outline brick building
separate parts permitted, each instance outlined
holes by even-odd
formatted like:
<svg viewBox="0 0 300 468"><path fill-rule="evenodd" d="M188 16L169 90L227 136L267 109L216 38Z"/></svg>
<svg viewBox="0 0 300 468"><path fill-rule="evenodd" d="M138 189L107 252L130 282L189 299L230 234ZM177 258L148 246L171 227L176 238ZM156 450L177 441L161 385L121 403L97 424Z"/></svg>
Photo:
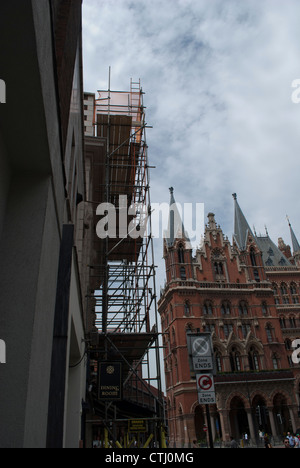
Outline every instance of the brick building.
<svg viewBox="0 0 300 468"><path fill-rule="evenodd" d="M262 237L252 232L234 193L234 234L232 244L217 223L213 213L209 213L203 241L195 256L176 207L172 188L168 234L164 241L164 252L167 282L159 303L164 341L164 358L167 393L167 404L170 438L170 446L187 446L194 440L205 439L204 427L207 422L204 408L198 404L195 378L190 373L186 336L189 331L211 331L217 372L216 381L217 404L210 408L213 436L225 441L232 436L241 437L246 431L252 439L256 440L260 429L278 438L287 430L296 430L300 425L298 417L300 368L292 362L292 341L300 336L300 310L299 297L300 291L299 244L291 226L293 252L280 238L278 248L267 234Z"/></svg>

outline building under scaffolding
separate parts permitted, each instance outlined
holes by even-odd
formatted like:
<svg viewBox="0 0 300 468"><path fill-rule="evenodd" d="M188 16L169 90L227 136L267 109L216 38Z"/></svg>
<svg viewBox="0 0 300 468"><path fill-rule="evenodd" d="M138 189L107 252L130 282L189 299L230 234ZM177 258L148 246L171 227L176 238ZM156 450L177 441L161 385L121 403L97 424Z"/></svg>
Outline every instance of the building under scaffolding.
<svg viewBox="0 0 300 468"><path fill-rule="evenodd" d="M164 399L161 387L161 376L154 262L153 257L153 240L151 234L151 207L149 177L150 168L147 153L145 111L140 83L131 82L129 91L111 91L109 82L108 90L100 90L97 95L85 93L85 155L87 191L83 217L93 229L86 232L87 240L83 245L86 251L79 254L80 258L88 259L89 267L83 286L83 293L87 300L86 327L88 334L90 368L87 423L87 438L98 439L99 446L108 447L110 441L115 446L127 447L134 443L140 446L148 445L152 441L164 447ZM113 380L113 374L120 374L121 381L120 390ZM108 374L109 382L103 383L103 370ZM111 391L102 392L104 388Z"/></svg>

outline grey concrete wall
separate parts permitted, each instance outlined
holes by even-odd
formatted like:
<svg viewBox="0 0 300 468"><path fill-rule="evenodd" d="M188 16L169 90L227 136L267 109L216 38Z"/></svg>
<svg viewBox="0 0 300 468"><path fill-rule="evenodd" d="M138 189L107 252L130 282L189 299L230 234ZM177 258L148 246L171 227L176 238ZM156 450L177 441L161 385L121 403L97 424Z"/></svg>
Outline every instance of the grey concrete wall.
<svg viewBox="0 0 300 468"><path fill-rule="evenodd" d="M23 175L15 175L12 180L0 244L1 267L0 272L0 328L7 347L7 364L1 367L0 378L1 397L0 402L0 446L22 447L24 438L30 433L38 430L41 413L38 408L47 397L47 381L43 380L44 371L46 372L49 359L49 348L52 344L52 334L50 333L53 315L52 296L55 301L57 256L54 249L57 238L50 242L45 243L45 238L55 237L51 229L47 229L51 215L51 207L48 211L48 198L51 182L49 178L43 179L37 176ZM46 275L41 275L41 266L45 261L45 255L51 256ZM34 356L31 349L36 345L36 339L44 344ZM39 336L34 334L35 327L39 326L43 321L43 329L39 329ZM33 422L27 427L25 435L25 420L27 416ZM37 445L42 444L43 434L39 432ZM32 411L27 410L27 401L31 402ZM42 289L42 284L48 282L46 290ZM32 393L40 396L36 401ZM46 407L42 407L45 414Z"/></svg>
<svg viewBox="0 0 300 468"><path fill-rule="evenodd" d="M0 366L0 447L46 447L50 375L53 338L53 332L59 255L63 224L67 221L66 214L64 168L64 150L61 139L59 109L52 38L50 9L48 0L12 0L1 4L0 25L1 66L5 72L3 76L7 84L7 103L0 108L0 314L0 339L6 341L7 363ZM71 414L77 414L77 430L68 436L68 444L75 446L79 436L81 394L73 393L72 386L82 374L82 369L77 369L67 377L69 384L67 392ZM82 340L84 335L82 323L75 335L79 354L85 349ZM77 116L72 125L72 131L81 132L80 108L77 108ZM78 279L74 282L76 313L80 313L80 298L76 292L80 286ZM73 410L73 394L79 398ZM70 322L70 343L74 340ZM80 319L74 317L73 322L80 324ZM78 160L83 155L78 149ZM82 173L82 164L78 168ZM80 185L84 184L81 176ZM77 140L80 147L80 136Z"/></svg>

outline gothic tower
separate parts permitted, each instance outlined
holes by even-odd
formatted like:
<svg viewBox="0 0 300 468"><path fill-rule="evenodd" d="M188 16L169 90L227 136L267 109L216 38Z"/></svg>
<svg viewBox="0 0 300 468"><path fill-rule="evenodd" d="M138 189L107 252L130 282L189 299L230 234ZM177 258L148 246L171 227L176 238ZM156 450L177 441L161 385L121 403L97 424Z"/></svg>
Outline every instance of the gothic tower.
<svg viewBox="0 0 300 468"><path fill-rule="evenodd" d="M192 249L188 234L185 230L182 219L182 214L180 208L176 203L174 195L174 190L172 186L170 189L170 204L168 230L165 232L164 239L164 257L166 265L166 271L168 284L174 280L180 279L184 281L193 279L192 256Z"/></svg>

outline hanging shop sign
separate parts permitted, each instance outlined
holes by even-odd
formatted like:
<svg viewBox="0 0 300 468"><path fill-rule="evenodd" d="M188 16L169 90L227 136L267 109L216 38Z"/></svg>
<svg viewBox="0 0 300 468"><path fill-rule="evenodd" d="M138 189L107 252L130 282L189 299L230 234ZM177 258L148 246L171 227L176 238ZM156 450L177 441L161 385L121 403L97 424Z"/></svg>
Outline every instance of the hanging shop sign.
<svg viewBox="0 0 300 468"><path fill-rule="evenodd" d="M122 400L122 364L117 362L98 362L98 396L99 400L108 401L118 401Z"/></svg>

